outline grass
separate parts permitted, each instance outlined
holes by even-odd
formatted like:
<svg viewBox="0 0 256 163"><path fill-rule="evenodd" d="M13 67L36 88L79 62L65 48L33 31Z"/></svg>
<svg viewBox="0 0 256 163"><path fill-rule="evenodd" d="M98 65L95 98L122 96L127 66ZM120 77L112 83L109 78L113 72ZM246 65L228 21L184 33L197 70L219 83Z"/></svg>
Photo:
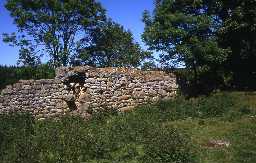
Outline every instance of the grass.
<svg viewBox="0 0 256 163"><path fill-rule="evenodd" d="M10 116L4 115L0 116L0 162L7 163L17 162L44 163L111 163L173 163L246 163L256 163L256 93L252 92L219 92L209 96L194 98L189 100L182 97L172 100L159 102L158 104L152 105L140 106L133 111L128 113L105 112L95 115L93 119L87 122L77 117L64 117L58 120L35 121L31 116L15 114ZM209 146L210 140L219 140L229 142L231 146L213 147Z"/></svg>

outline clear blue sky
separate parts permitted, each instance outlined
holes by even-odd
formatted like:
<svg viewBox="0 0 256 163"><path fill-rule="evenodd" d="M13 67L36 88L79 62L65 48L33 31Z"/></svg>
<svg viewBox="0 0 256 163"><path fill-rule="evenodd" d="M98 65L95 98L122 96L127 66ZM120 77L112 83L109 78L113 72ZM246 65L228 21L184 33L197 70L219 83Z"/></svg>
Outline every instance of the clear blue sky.
<svg viewBox="0 0 256 163"><path fill-rule="evenodd" d="M107 15L115 21L122 25L127 29L131 30L133 34L135 41L141 44L141 45L145 50L145 47L141 40L141 35L144 29L144 25L142 22L142 14L144 10L147 10L152 11L153 9L153 0L99 0L102 4L102 5L107 11ZM16 48L11 47L6 44L2 42L2 33L7 33L16 32L16 28L11 17L10 16L8 11L4 8L5 0L0 0L0 56L0 65L15 65L17 61L18 55L18 49Z"/></svg>

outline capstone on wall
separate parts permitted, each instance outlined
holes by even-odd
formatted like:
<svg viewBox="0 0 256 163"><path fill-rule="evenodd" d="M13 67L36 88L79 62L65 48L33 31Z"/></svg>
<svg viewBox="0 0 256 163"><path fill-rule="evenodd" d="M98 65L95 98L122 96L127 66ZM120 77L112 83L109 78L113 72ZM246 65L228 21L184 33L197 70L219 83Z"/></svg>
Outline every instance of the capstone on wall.
<svg viewBox="0 0 256 163"><path fill-rule="evenodd" d="M178 87L176 83L176 77L172 74L168 74L161 71L142 71L137 69L119 68L95 68L87 66L82 67L67 67L56 69L56 79L32 80L22 80L15 84L7 86L1 93L0 98L0 113L16 112L16 111L32 113L36 118L41 119L52 117L56 117L67 114L77 114L84 117L89 117L94 112L110 109L116 109L120 111L125 111L133 109L137 105L156 102L162 99L168 99L175 96Z"/></svg>

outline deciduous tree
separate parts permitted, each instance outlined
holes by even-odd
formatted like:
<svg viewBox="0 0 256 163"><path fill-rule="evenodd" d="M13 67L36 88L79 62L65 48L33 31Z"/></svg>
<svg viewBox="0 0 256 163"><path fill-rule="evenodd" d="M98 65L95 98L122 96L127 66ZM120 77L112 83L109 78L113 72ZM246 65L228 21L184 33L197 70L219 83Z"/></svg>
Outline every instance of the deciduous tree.
<svg viewBox="0 0 256 163"><path fill-rule="evenodd" d="M151 53L145 51L141 49L140 45L134 41L132 34L130 31L124 29L124 27L110 20L107 21L107 22L98 28L97 28L91 32L91 42L93 43L91 46L80 49L79 54L78 52L79 56L85 64L89 64L101 67L110 67L108 66L117 67L123 66L128 67L138 67L143 59L151 57Z"/></svg>
<svg viewBox="0 0 256 163"><path fill-rule="evenodd" d="M217 71L218 66L222 64L226 59L228 50L219 48L215 34L220 25L218 18L214 15L209 14L207 3L201 0L161 0L152 15L146 11L144 14L145 31L142 36L144 41L148 45L150 50L160 51L162 62L169 66L174 61L184 63L187 68L193 70L195 82L197 82L198 76L198 71L206 70Z"/></svg>
<svg viewBox="0 0 256 163"><path fill-rule="evenodd" d="M60 66L65 66L69 64L71 56L75 54L77 50L82 47L87 46L90 42L88 35L90 31L96 28L99 24L105 20L105 12L100 3L93 0L7 0L6 7L10 12L18 29L18 33L25 35L22 39L32 44L35 50L26 49L26 51L30 50L29 53L37 54L48 54L51 62L55 67ZM5 34L5 41L8 41L8 37L12 36ZM9 41L14 41L18 39L9 39ZM21 52L24 54L24 49L21 48Z"/></svg>
<svg viewBox="0 0 256 163"><path fill-rule="evenodd" d="M216 11L216 15L220 17L223 23L222 27L219 29L218 34L219 42L222 47L227 48L229 47L232 51L228 57L226 64L226 71L232 72L234 80L234 85L239 85L243 87L249 87L253 86L255 89L256 75L256 68L255 64L256 58L256 0L234 0L230 1L220 0L214 3L220 4L219 10Z"/></svg>

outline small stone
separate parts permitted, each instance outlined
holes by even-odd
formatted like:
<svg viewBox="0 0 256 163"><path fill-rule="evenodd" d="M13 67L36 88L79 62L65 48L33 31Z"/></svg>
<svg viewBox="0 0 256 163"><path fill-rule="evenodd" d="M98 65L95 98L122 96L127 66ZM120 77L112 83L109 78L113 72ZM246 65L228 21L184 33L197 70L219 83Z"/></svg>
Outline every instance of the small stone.
<svg viewBox="0 0 256 163"><path fill-rule="evenodd" d="M127 107L123 107L118 110L121 112L129 112L133 110L135 108L133 106L129 106Z"/></svg>
<svg viewBox="0 0 256 163"><path fill-rule="evenodd" d="M66 95L68 96L64 96L63 99L63 100L68 102L75 101L75 97L72 95Z"/></svg>
<svg viewBox="0 0 256 163"><path fill-rule="evenodd" d="M85 80L85 83L91 83L92 84L96 82L97 81L93 78L89 78Z"/></svg>
<svg viewBox="0 0 256 163"><path fill-rule="evenodd" d="M218 148L229 147L230 146L230 142L229 141L221 140L211 140L208 142L207 143L205 146L213 148Z"/></svg>
<svg viewBox="0 0 256 163"><path fill-rule="evenodd" d="M135 84L133 83L131 83L127 86L130 88L134 88L135 86Z"/></svg>
<svg viewBox="0 0 256 163"><path fill-rule="evenodd" d="M162 89L161 89L157 92L163 97L167 96L167 91L166 91Z"/></svg>
<svg viewBox="0 0 256 163"><path fill-rule="evenodd" d="M126 100L130 99L131 97L131 95L124 95L118 98L119 101Z"/></svg>

